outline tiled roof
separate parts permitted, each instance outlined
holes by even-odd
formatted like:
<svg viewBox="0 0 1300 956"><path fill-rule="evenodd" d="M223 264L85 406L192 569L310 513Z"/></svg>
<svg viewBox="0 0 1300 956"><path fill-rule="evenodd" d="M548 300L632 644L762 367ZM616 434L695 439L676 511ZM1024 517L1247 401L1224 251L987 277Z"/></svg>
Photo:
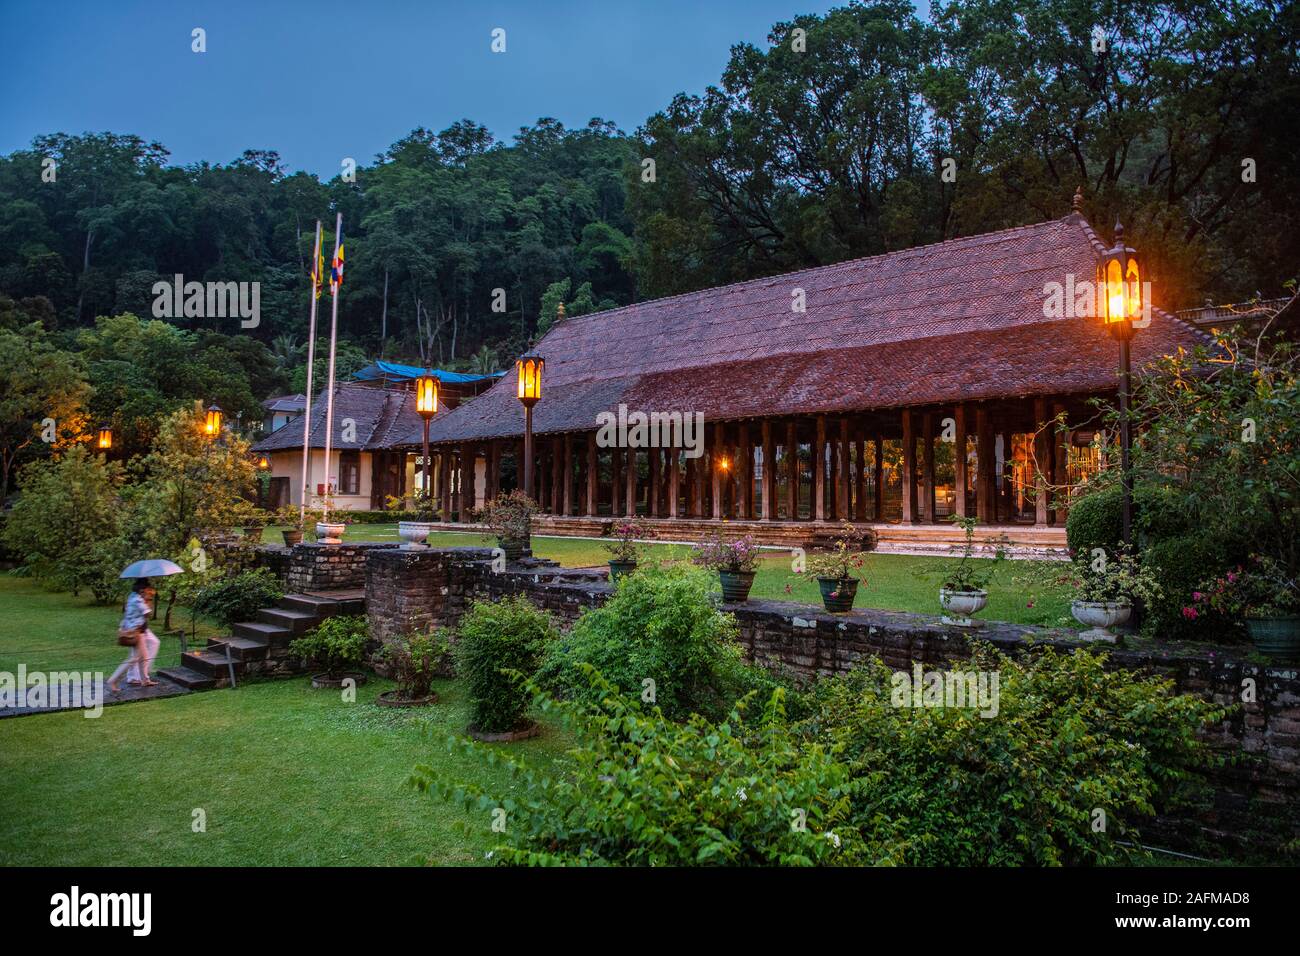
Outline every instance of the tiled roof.
<svg viewBox="0 0 1300 956"><path fill-rule="evenodd" d="M367 449L391 447L413 430L422 429L422 421L415 409L415 393L405 389L390 389L351 384L335 384L332 447L342 449ZM301 448L303 438L302 423L294 419L256 444L252 450L262 452ZM310 443L313 448L324 448L326 410L325 391L312 401ZM342 441L348 418L355 423L355 441Z"/></svg>
<svg viewBox="0 0 1300 956"><path fill-rule="evenodd" d="M539 433L593 429L598 412L615 409L620 402L642 411L700 411L715 419L874 408L1047 393L1072 394L1110 389L1115 384L1116 346L1094 319L1044 317L1044 284L1093 279L1101 243L1081 215L643 303L558 322L536 347L546 360L542 399L534 409L534 430ZM434 420L430 437L435 443L521 435L523 420L512 374L469 402ZM1158 310L1133 343L1134 365L1204 338L1187 324ZM794 312L792 302L801 289L807 311Z"/></svg>
<svg viewBox="0 0 1300 956"><path fill-rule="evenodd" d="M306 397L301 393L296 394L276 396L267 399L261 403L263 408L270 412L300 412L304 409Z"/></svg>

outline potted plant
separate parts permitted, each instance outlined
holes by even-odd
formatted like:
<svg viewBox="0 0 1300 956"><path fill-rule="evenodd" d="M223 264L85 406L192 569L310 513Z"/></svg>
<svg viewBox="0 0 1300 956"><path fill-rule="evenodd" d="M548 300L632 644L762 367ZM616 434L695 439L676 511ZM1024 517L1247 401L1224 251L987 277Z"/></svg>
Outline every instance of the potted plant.
<svg viewBox="0 0 1300 956"><path fill-rule="evenodd" d="M1238 567L1201 585L1193 593L1193 603L1183 608L1184 616L1193 619L1208 611L1228 619L1241 621L1258 651L1268 657L1280 660L1300 659L1300 583L1272 558L1253 554L1247 567Z"/></svg>
<svg viewBox="0 0 1300 956"><path fill-rule="evenodd" d="M291 548L302 542L304 535L304 529L309 523L313 525L320 515L318 511L308 508L306 512L305 519L299 506L285 505L273 512L271 522L282 527L281 533L285 546Z"/></svg>
<svg viewBox="0 0 1300 956"><path fill-rule="evenodd" d="M347 679L353 679L358 686L366 681L362 668L368 635L367 619L363 616L336 615L328 618L305 635L292 641L289 646L290 653L323 670L311 676L313 688L338 688Z"/></svg>
<svg viewBox="0 0 1300 956"><path fill-rule="evenodd" d="M380 656L382 665L397 685L396 689L380 693L376 699L377 706L398 707L426 706L437 702L438 696L432 689L433 678L440 672L449 653L449 644L434 631L400 636L385 646Z"/></svg>
<svg viewBox="0 0 1300 956"><path fill-rule="evenodd" d="M340 544L346 529L347 522L336 509L333 494L328 494L320 497L320 508L315 526L317 541L322 544L331 545Z"/></svg>
<svg viewBox="0 0 1300 956"><path fill-rule="evenodd" d="M832 613L843 613L852 610L860 580L859 572L865 563L863 552L868 550L874 539L861 534L850 524L845 521L831 551L815 553L808 557L805 569L799 573L814 575L817 579L825 610Z"/></svg>
<svg viewBox="0 0 1300 956"><path fill-rule="evenodd" d="M752 536L747 535L737 540L725 540L717 535L698 544L691 555L694 563L717 570L722 588L723 600L728 603L743 602L747 600L759 562L760 551Z"/></svg>
<svg viewBox="0 0 1300 956"><path fill-rule="evenodd" d="M651 536L652 532L642 523L633 518L613 523L609 533L616 539L602 546L611 556L608 562L611 583L616 584L623 575L631 573L638 566L639 552L638 539L644 539Z"/></svg>
<svg viewBox="0 0 1300 956"><path fill-rule="evenodd" d="M1112 554L1078 554L1068 571L1057 579L1074 588L1075 595L1071 603L1071 613L1076 621L1088 629L1078 635L1080 640L1118 643L1118 636L1110 629L1125 624L1131 617L1135 602L1151 603L1160 597L1161 590L1153 572L1132 555L1121 549Z"/></svg>
<svg viewBox="0 0 1300 956"><path fill-rule="evenodd" d="M437 517L437 508L433 496L425 492L420 492L413 499L415 520L402 520L398 522L398 533L403 542L402 549L411 550L427 547L427 539L433 528ZM390 495L387 501L389 510L400 510L404 504L403 500Z"/></svg>
<svg viewBox="0 0 1300 956"><path fill-rule="evenodd" d="M970 628L980 624L971 617L986 606L988 598L987 586L995 574L1000 563L1006 556L1000 544L996 547L992 559L975 559L974 533L979 519L954 515L952 521L963 530L964 540L961 556L956 565L949 563L924 568L923 573L942 572L943 579L939 592L939 603L944 613L941 619L945 625Z"/></svg>
<svg viewBox="0 0 1300 956"><path fill-rule="evenodd" d="M530 552L532 518L539 510L537 504L520 489L503 494L487 504L479 513L479 517L495 533L499 545L505 553L507 560L517 560Z"/></svg>

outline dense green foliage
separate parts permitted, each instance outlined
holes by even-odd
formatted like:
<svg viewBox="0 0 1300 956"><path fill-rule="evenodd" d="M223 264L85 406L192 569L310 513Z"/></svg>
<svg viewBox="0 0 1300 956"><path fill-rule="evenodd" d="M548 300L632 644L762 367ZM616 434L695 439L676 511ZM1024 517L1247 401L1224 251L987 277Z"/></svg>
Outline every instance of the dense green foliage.
<svg viewBox="0 0 1300 956"><path fill-rule="evenodd" d="M276 576L264 567L221 576L198 589L190 605L194 612L206 615L218 622L228 626L238 622L252 620L259 609L275 606L283 596L283 590Z"/></svg>
<svg viewBox="0 0 1300 956"><path fill-rule="evenodd" d="M305 635L292 641L289 646L290 652L317 666L323 667L328 676L337 677L344 673L360 670L363 663L368 637L368 624L365 616L336 615L327 618Z"/></svg>
<svg viewBox="0 0 1300 956"><path fill-rule="evenodd" d="M422 699L430 695L434 678L445 669L450 650L447 641L435 632L416 632L398 636L386 643L381 652L382 662L389 676L397 685L397 693L400 698L406 700Z"/></svg>
<svg viewBox="0 0 1300 956"><path fill-rule="evenodd" d="M621 579L617 591L603 606L586 611L562 640L551 645L537 674L538 685L565 697L583 697L593 692L585 673L592 667L618 688L658 706L669 719L683 720L695 712L715 721L724 718L738 698L751 689L770 688L773 680L766 672L743 664L734 616L717 608L710 597L715 577L698 569L678 565L665 567L649 566Z"/></svg>
<svg viewBox="0 0 1300 956"><path fill-rule="evenodd" d="M880 662L869 663L842 677L821 682L814 689L816 716L804 722L801 728L846 763L853 779L851 821L869 836L883 825L886 837L902 841L906 863L917 865L1113 864L1132 852L1119 844L1136 841L1138 824L1167 800L1185 797L1190 772L1212 759L1196 732L1221 720L1224 712L1197 697L1172 694L1172 682L1105 667L1105 656L1084 651L1061 653L1049 650L1019 661L982 647L970 661L954 665L954 670L998 675L996 716L985 717L971 707L900 705L899 678Z"/></svg>
<svg viewBox="0 0 1300 956"><path fill-rule="evenodd" d="M1074 553L1091 554L1094 549L1100 548L1108 552L1119 546L1122 539L1122 501L1120 485L1116 483L1095 491L1086 491L1071 502L1066 524L1068 548Z"/></svg>
<svg viewBox="0 0 1300 956"><path fill-rule="evenodd" d="M504 829L490 855L494 862L527 865L741 866L746 865L840 865L889 861L863 845L845 823L849 808L846 768L818 745L800 746L785 716L783 690L774 690L757 721L746 722L739 709L717 725L697 716L679 724L629 698L588 669L588 705L537 698L538 709L562 722L574 737L570 766L559 776L474 742L452 743L490 766L505 762L512 785L497 789L464 782L432 765L417 766L413 780L418 787L480 814L504 809Z"/></svg>
<svg viewBox="0 0 1300 956"><path fill-rule="evenodd" d="M475 601L463 616L456 631L455 660L458 677L465 681L470 696L473 729L486 733L510 732L522 728L529 703L529 693L523 683L534 674L545 648L557 638L557 629L549 614L534 607L525 597L517 595L497 602Z"/></svg>

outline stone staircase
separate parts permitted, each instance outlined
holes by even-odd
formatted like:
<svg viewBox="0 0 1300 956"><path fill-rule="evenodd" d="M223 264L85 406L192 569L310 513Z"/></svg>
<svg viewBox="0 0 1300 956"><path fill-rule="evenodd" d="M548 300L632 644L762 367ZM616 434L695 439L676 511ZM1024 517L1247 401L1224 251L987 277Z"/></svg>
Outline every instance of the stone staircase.
<svg viewBox="0 0 1300 956"><path fill-rule="evenodd" d="M209 639L207 647L183 653L180 666L158 671L162 676L189 690L203 690L230 686L232 669L237 682L246 675L293 672L297 661L289 655L288 644L332 615L364 613L365 603L363 589L344 590L314 591L285 595L276 607L259 609L255 620L235 623L230 637Z"/></svg>

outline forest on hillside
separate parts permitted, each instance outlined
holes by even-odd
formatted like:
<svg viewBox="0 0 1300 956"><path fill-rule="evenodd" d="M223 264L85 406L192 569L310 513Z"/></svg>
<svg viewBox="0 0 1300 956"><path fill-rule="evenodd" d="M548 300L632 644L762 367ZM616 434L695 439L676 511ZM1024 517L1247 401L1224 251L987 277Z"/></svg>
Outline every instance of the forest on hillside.
<svg viewBox="0 0 1300 956"><path fill-rule="evenodd" d="M502 142L469 118L436 132L420 125L351 174L328 178L286 168L273 148L250 148L231 161L174 165L165 147L127 132L48 132L0 160L0 322L13 348L64 353L87 384L92 418L219 394L248 416L267 393L302 386L314 222L343 214L348 265L340 309L342 372L377 357L486 371L506 364L552 321L561 300L569 317L650 298L1061 216L1082 185L1085 213L1107 239L1117 215L1146 260L1157 304L1172 308L1280 294L1297 269L1300 169L1295 125L1300 115L1300 15L1295 4L1265 0L1131 0L1118 7L1086 0L955 0L935 3L924 21L907 0L878 0L776 23L765 45L737 44L716 86L679 94L630 134L599 118L578 129L544 117ZM231 319L152 319L153 285L180 273L188 280L261 283L261 323L245 332ZM148 353L166 343L167 361Z"/></svg>

